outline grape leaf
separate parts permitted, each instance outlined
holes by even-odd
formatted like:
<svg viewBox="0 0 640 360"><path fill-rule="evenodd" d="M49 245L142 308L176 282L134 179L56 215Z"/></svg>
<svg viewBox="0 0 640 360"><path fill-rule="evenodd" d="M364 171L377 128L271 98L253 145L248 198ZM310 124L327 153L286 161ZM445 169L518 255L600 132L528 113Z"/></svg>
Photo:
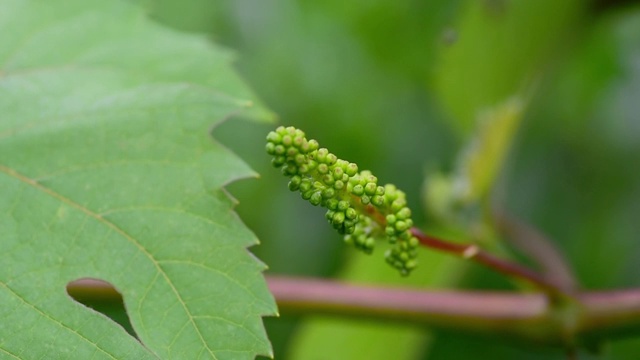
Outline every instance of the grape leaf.
<svg viewBox="0 0 640 360"><path fill-rule="evenodd" d="M147 359L152 358L213 359L253 359L257 354L272 355L260 316L275 314L275 304L261 273L265 267L245 249L258 241L231 210L234 204L222 187L232 180L253 175L253 171L225 148L211 140L208 130L218 122L250 105L251 94L231 69L229 53L208 43L204 38L175 32L148 20L141 9L127 2L90 0L48 1L0 0L0 145L0 357L23 359L62 358L93 359ZM70 281L85 277L107 280L121 292L132 324L139 341L110 319L72 300L64 289ZM252 114L265 120L270 113L258 108Z"/></svg>

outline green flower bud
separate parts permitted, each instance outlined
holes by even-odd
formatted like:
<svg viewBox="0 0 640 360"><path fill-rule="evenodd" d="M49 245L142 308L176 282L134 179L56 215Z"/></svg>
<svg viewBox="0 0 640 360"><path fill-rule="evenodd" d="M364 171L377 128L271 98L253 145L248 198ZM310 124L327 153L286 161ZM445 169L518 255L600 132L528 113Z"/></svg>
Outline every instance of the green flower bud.
<svg viewBox="0 0 640 360"><path fill-rule="evenodd" d="M302 174L304 174L308 172L309 170L309 166L308 168L307 164L303 164L299 166L298 167L297 171Z"/></svg>
<svg viewBox="0 0 640 360"><path fill-rule="evenodd" d="M333 178L336 180L341 180L344 173L344 171L342 168L338 167L337 167L333 169Z"/></svg>
<svg viewBox="0 0 640 360"><path fill-rule="evenodd" d="M355 195L360 196L364 194L364 188L362 185L358 184L353 187L353 189L352 193Z"/></svg>
<svg viewBox="0 0 640 360"><path fill-rule="evenodd" d="M338 204L339 202L337 199L333 198L326 200L325 205L328 209L332 210L336 210L338 208Z"/></svg>
<svg viewBox="0 0 640 360"><path fill-rule="evenodd" d="M282 174L286 176L290 176L295 175L298 171L297 167L295 165L291 164L285 164L281 169Z"/></svg>
<svg viewBox="0 0 640 360"><path fill-rule="evenodd" d="M333 185L334 189L339 190L343 189L344 187L344 182L340 180L337 180Z"/></svg>
<svg viewBox="0 0 640 360"><path fill-rule="evenodd" d="M286 135L282 137L282 143L283 145L288 147L292 145L292 137L290 135Z"/></svg>
<svg viewBox="0 0 640 360"><path fill-rule="evenodd" d="M327 185L327 186L331 186L333 185L335 181L331 175L329 174L325 174L322 178L323 183Z"/></svg>
<svg viewBox="0 0 640 360"><path fill-rule="evenodd" d="M271 155L275 155L275 149L276 145L274 143L270 142L268 142L265 147L267 154Z"/></svg>
<svg viewBox="0 0 640 360"><path fill-rule="evenodd" d="M313 169L317 168L318 164L316 161L309 159L307 159L307 161L306 165L307 165L309 170L313 170Z"/></svg>
<svg viewBox="0 0 640 360"><path fill-rule="evenodd" d="M336 155L335 155L331 153L327 155L326 160L326 161L328 165L332 165L336 163L337 159Z"/></svg>
<svg viewBox="0 0 640 360"><path fill-rule="evenodd" d="M364 190L367 195L372 196L376 193L377 185L374 183L370 182L365 185Z"/></svg>
<svg viewBox="0 0 640 360"><path fill-rule="evenodd" d="M297 149L293 147L289 147L291 148L287 148L286 151L285 156L289 158L293 158L295 161L295 156L299 154L299 153ZM305 160L306 162L306 158L305 156Z"/></svg>
<svg viewBox="0 0 640 360"><path fill-rule="evenodd" d="M384 197L379 195L374 195L372 198L372 204L377 207L382 207L384 204Z"/></svg>
<svg viewBox="0 0 640 360"><path fill-rule="evenodd" d="M356 174L348 180L350 185L356 186L356 185L360 184L360 179L359 175Z"/></svg>
<svg viewBox="0 0 640 360"><path fill-rule="evenodd" d="M316 140L312 139L307 142L305 150L307 153L313 151L317 150L319 148L319 144Z"/></svg>
<svg viewBox="0 0 640 360"><path fill-rule="evenodd" d="M317 169L320 174L327 174L329 171L329 166L323 163L319 163L318 167Z"/></svg>
<svg viewBox="0 0 640 360"><path fill-rule="evenodd" d="M325 216L327 220L331 221L332 218L335 213L336 212L332 210L328 210L325 214Z"/></svg>
<svg viewBox="0 0 640 360"><path fill-rule="evenodd" d="M389 202L393 202L398 196L398 194L397 190L395 186L391 184L387 184L386 186L385 184L385 196Z"/></svg>
<svg viewBox="0 0 640 360"><path fill-rule="evenodd" d="M347 208L345 212L345 216L349 219L354 220L358 219L358 215L356 210L353 208Z"/></svg>
<svg viewBox="0 0 640 360"><path fill-rule="evenodd" d="M299 185L301 193L302 192L306 192L310 190L312 186L311 182L307 179L303 179Z"/></svg>
<svg viewBox="0 0 640 360"><path fill-rule="evenodd" d="M407 225L405 221L397 221L395 224L395 229L399 232L400 232L404 231L408 229Z"/></svg>
<svg viewBox="0 0 640 360"><path fill-rule="evenodd" d="M309 201L312 205L316 206L320 204L322 200L322 196L320 192L314 192L309 199Z"/></svg>
<svg viewBox="0 0 640 360"><path fill-rule="evenodd" d="M342 212L336 211L332 218L332 223L335 224L341 224L343 223L345 219L345 215L344 212Z"/></svg>
<svg viewBox="0 0 640 360"><path fill-rule="evenodd" d="M402 252L399 257L402 262L405 263L409 260L409 254L406 252Z"/></svg>
<svg viewBox="0 0 640 360"><path fill-rule="evenodd" d="M309 200L311 197L315 192L313 190L309 190L305 192L301 192L301 197L305 200Z"/></svg>
<svg viewBox="0 0 640 360"><path fill-rule="evenodd" d="M405 201L400 199L395 199L391 205L390 210L395 213L396 213L406 205L406 203Z"/></svg>
<svg viewBox="0 0 640 360"><path fill-rule="evenodd" d="M288 184L288 186L291 191L295 191L299 189L301 184L302 180L300 176L293 176Z"/></svg>
<svg viewBox="0 0 640 360"><path fill-rule="evenodd" d="M327 156L329 153L327 149L325 148L321 148L317 151L316 156L316 160L320 163L326 163Z"/></svg>
<svg viewBox="0 0 640 360"><path fill-rule="evenodd" d="M273 166L277 168L280 167L285 164L286 160L287 159L283 156L277 156L273 158L271 162Z"/></svg>
<svg viewBox="0 0 640 360"><path fill-rule="evenodd" d="M370 199L369 196L366 195L362 195L360 199L362 204L364 205L368 205L370 203Z"/></svg>
<svg viewBox="0 0 640 360"><path fill-rule="evenodd" d="M389 225L394 224L397 220L396 216L392 214L390 214L386 216L386 220Z"/></svg>
<svg viewBox="0 0 640 360"><path fill-rule="evenodd" d="M303 146L306 142L304 138L304 136L297 136L295 137L294 137L292 142L293 146L297 147L298 148L302 148Z"/></svg>
<svg viewBox="0 0 640 360"><path fill-rule="evenodd" d="M346 170L346 169L349 164L349 162L341 159L338 159L337 163L336 161L336 165L340 167L344 170Z"/></svg>
<svg viewBox="0 0 640 360"><path fill-rule="evenodd" d="M273 131L269 132L266 138L267 141L273 143L277 144L281 143L281 136L277 133Z"/></svg>
<svg viewBox="0 0 640 360"><path fill-rule="evenodd" d="M297 154L294 159L295 163L300 164L298 165L306 163L307 159L305 155L301 154Z"/></svg>
<svg viewBox="0 0 640 360"><path fill-rule="evenodd" d="M335 190L332 188L327 188L322 191L322 198L327 199L333 198L335 195Z"/></svg>
<svg viewBox="0 0 640 360"><path fill-rule="evenodd" d="M369 172L369 173L365 178L365 179L367 183L372 183L377 184L378 178L373 175Z"/></svg>
<svg viewBox="0 0 640 360"><path fill-rule="evenodd" d="M345 211L350 208L350 205L348 201L341 200L338 204L338 210L343 211Z"/></svg>
<svg viewBox="0 0 640 360"><path fill-rule="evenodd" d="M349 163L346 167L345 172L349 177L351 177L358 173L358 168L357 164L353 163Z"/></svg>
<svg viewBox="0 0 640 360"><path fill-rule="evenodd" d="M385 232L387 236L391 236L395 235L396 232L394 227L392 226L386 226L385 228Z"/></svg>
<svg viewBox="0 0 640 360"><path fill-rule="evenodd" d="M411 212L409 208L407 207L403 207L405 208L400 209L396 214L397 217L402 220L409 219L411 216Z"/></svg>

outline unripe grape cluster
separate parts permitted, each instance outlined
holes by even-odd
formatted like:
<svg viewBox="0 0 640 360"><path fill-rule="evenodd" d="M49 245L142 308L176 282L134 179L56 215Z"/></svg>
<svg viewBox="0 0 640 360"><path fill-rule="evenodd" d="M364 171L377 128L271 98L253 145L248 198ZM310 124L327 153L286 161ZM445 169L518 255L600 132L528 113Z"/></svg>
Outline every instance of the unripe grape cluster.
<svg viewBox="0 0 640 360"><path fill-rule="evenodd" d="M417 249L419 242L417 238L413 236L410 230L413 226L413 222L411 218L411 211L407 206L406 197L404 192L398 189L394 185L388 184L385 187L386 225L385 232L390 243L395 245L385 253L385 260L392 266L396 268L402 273L408 273L417 266Z"/></svg>
<svg viewBox="0 0 640 360"><path fill-rule="evenodd" d="M343 236L345 241L366 253L372 253L377 238L386 237L393 246L385 255L387 262L400 271L401 275L406 275L417 266L416 260L418 241L410 232L412 225L411 212L406 205L405 194L392 185L380 186L377 178L369 171L359 171L357 164L340 159L325 148L320 148L317 141L306 139L304 132L293 127L280 127L268 134L266 150L272 157L273 166L280 169L284 175L290 178L288 186L290 190L299 192L301 197L315 206L321 206L327 209L326 216L329 223Z"/></svg>

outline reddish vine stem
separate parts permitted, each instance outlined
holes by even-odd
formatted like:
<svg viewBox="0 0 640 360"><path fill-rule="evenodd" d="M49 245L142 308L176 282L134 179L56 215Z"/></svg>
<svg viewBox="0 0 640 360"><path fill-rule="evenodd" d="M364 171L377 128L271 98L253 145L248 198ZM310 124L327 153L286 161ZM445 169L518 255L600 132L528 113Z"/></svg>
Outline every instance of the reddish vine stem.
<svg viewBox="0 0 640 360"><path fill-rule="evenodd" d="M544 294L485 293L453 291L432 291L416 289L348 284L336 281L307 278L295 278L279 276L267 276L266 280L282 314L324 314L402 322L486 334L497 334L555 346L573 346L583 344L593 344L608 338L619 338L640 333L640 289L632 289L603 292L578 292L574 295L578 305L557 309ZM72 297L80 301L98 300L122 303L122 297L109 283L91 279L80 279L69 284L66 289Z"/></svg>
<svg viewBox="0 0 640 360"><path fill-rule="evenodd" d="M522 265L500 258L485 251L475 244L460 244L430 236L422 232L419 228L413 227L410 232L419 240L421 245L429 248L447 253L470 260L485 266L508 276L524 280L534 285L544 291L553 298L566 297L570 295L569 290L561 285ZM386 225L386 219L372 206L367 206L363 208L371 217L375 221L383 227Z"/></svg>
<svg viewBox="0 0 640 360"><path fill-rule="evenodd" d="M540 288L552 296L567 295L567 292L558 285L550 281L536 272L519 264L497 257L483 250L474 244L460 244L451 242L427 235L415 227L411 229L412 234L420 241L421 245L433 249L448 253L479 263L500 273L524 280Z"/></svg>

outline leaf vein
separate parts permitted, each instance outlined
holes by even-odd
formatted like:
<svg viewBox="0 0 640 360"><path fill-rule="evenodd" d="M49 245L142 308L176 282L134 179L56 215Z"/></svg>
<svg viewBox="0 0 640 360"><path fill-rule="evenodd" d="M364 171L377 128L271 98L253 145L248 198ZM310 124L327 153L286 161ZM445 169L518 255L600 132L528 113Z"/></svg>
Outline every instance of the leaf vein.
<svg viewBox="0 0 640 360"><path fill-rule="evenodd" d="M0 347L0 351L1 351L16 359L21 359L18 356L10 352L4 348L2 347Z"/></svg>
<svg viewBox="0 0 640 360"><path fill-rule="evenodd" d="M106 350L101 347L98 343L92 341L84 336L76 330L70 327L56 319L50 316L44 311L32 304L27 301L4 282L0 282L0 286L9 291L12 295L18 299L24 304L31 308L45 318L53 322L63 328L75 334L80 338L95 346L98 349L113 359L117 359L117 357L110 353Z"/></svg>
<svg viewBox="0 0 640 360"><path fill-rule="evenodd" d="M206 264L191 261L183 260L161 260L160 263L171 264L183 264L195 266L203 268L221 275L226 278L231 282L241 288L249 295L263 304L263 305L268 306L268 304L262 300L243 284L236 279L231 277L226 273L218 269L212 267Z"/></svg>
<svg viewBox="0 0 640 360"><path fill-rule="evenodd" d="M202 332L194 320L193 317L179 292L160 264L146 248L134 238L112 222L104 218L98 214L66 197L50 188L46 187L34 180L10 168L0 164L0 171L4 172L8 175L13 177L43 192L64 203L77 209L101 223L102 223L129 241L135 246L151 261L172 291L186 314L201 342L213 358L217 359L214 352L204 338Z"/></svg>

